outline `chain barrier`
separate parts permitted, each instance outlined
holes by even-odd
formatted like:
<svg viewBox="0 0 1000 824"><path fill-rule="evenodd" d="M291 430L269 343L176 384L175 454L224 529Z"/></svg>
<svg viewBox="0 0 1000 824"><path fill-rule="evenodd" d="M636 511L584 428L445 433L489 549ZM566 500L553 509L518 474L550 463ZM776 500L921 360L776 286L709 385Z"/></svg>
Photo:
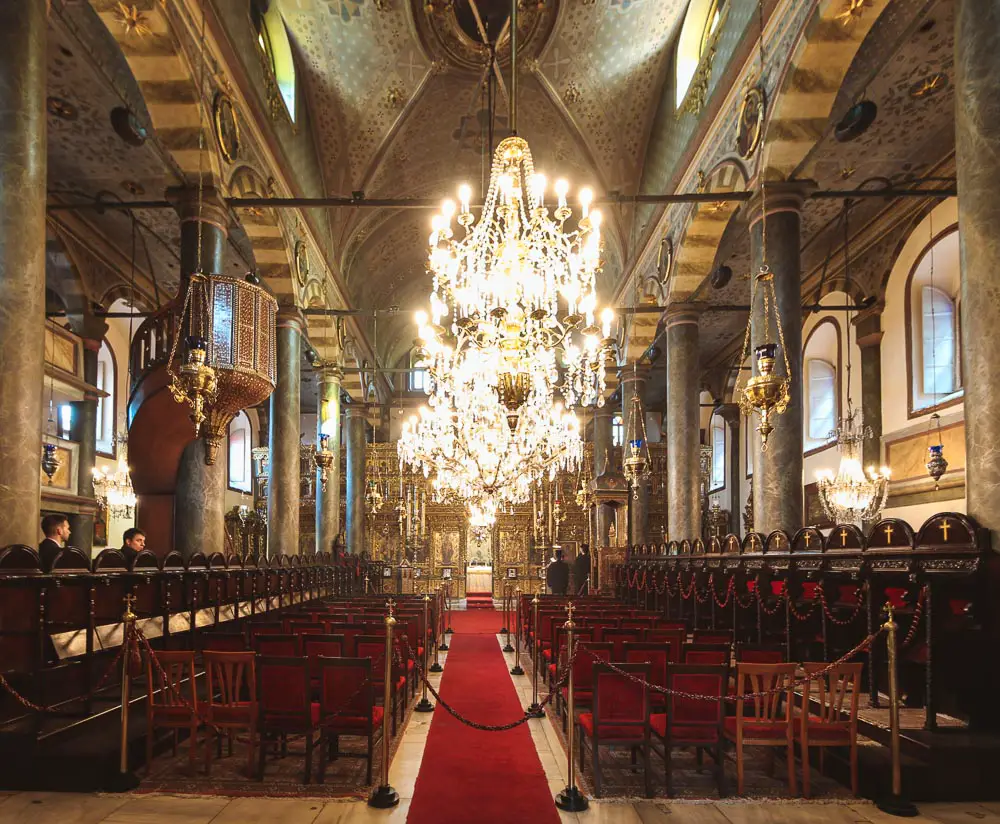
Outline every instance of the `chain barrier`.
<svg viewBox="0 0 1000 824"><path fill-rule="evenodd" d="M481 731L500 732L513 729L526 723L534 717L526 713L523 717L515 721L504 724L482 724L466 718L453 707L443 700L440 695L430 683L425 674L421 665L418 661L415 668L422 682L440 706L462 724ZM581 648L578 644L577 649L563 666L563 673L544 698L539 702L539 706L543 707L549 704L566 682L572 667ZM407 650L411 651L406 640Z"/></svg>
<svg viewBox="0 0 1000 824"><path fill-rule="evenodd" d="M795 599L787 596L790 614L798 621L803 622L809 619L814 613L819 602L817 597L814 593L807 611L800 613L797 609L795 603Z"/></svg>
<svg viewBox="0 0 1000 824"><path fill-rule="evenodd" d="M925 603L927 588L925 586L920 589L909 629L901 645L900 649L908 648L916 638L916 632L921 622L923 612Z"/></svg>
<svg viewBox="0 0 1000 824"><path fill-rule="evenodd" d="M759 578L754 588L754 594L763 612L769 617L775 615L781 607L782 603L787 597L787 591L783 582L780 593L774 593L775 601L774 607L769 609L764 598L761 595L761 588Z"/></svg>
<svg viewBox="0 0 1000 824"><path fill-rule="evenodd" d="M7 692L20 704L27 709L36 712L50 714L56 714L64 712L55 706L45 706L34 703L14 688L1 673L0 675L0 688ZM82 701L92 699L102 689L109 678L116 670L118 664L125 652L127 646L123 643L108 667L95 686L82 696L74 697L71 701Z"/></svg>
<svg viewBox="0 0 1000 824"><path fill-rule="evenodd" d="M751 693L719 696L685 692L653 684L618 667L606 660L599 657L589 649L582 648L592 658L595 663L599 663L627 679L657 693L688 699L706 701L725 701L732 702L752 700L783 693L809 682L818 680L858 654L867 651L876 638L886 630L882 627L868 636L852 649L839 658L808 676L794 679L787 685Z"/></svg>
<svg viewBox="0 0 1000 824"><path fill-rule="evenodd" d="M713 573L709 581L714 601L720 609L725 609L735 594L735 577L729 578L724 601L720 601L715 586Z"/></svg>
<svg viewBox="0 0 1000 824"><path fill-rule="evenodd" d="M816 589L826 618L834 624L840 626L847 626L851 624L859 617L863 603L863 596L861 587L856 589L856 603L850 616L845 619L838 618L829 608L822 583L819 583Z"/></svg>

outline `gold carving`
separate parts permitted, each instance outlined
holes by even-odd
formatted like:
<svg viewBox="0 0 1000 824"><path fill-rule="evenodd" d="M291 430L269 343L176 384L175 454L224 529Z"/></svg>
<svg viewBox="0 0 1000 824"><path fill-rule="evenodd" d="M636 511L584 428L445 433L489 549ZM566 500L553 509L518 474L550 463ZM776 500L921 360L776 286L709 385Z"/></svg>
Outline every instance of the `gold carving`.
<svg viewBox="0 0 1000 824"><path fill-rule="evenodd" d="M152 34L152 29L149 25L146 15L138 9L136 5L129 5L122 2L118 2L115 12L115 17L124 30L127 36L135 34L140 37L144 37Z"/></svg>
<svg viewBox="0 0 1000 824"><path fill-rule="evenodd" d="M863 16L865 8L870 7L872 0L847 0L841 12L834 18L845 26L847 26Z"/></svg>

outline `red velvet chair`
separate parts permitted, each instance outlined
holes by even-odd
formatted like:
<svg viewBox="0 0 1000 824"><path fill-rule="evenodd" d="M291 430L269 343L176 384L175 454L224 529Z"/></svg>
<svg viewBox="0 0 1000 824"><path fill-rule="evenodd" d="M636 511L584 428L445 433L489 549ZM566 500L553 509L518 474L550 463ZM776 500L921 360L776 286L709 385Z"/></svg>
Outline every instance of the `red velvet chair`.
<svg viewBox="0 0 1000 824"><path fill-rule="evenodd" d="M704 665L670 664L666 673L666 685L668 689L696 695L706 695L720 699L710 701L685 697L675 694L667 695L666 713L652 715L650 723L652 733L661 744L664 761L667 794L672 795L671 750L676 747L695 747L698 766L700 770L704 750L709 749L715 762L716 780L720 797L725 794L723 743L723 721L725 714L725 705L722 700L729 683L729 669L727 665L716 666Z"/></svg>
<svg viewBox="0 0 1000 824"><path fill-rule="evenodd" d="M354 622L331 621L327 623L327 634L334 634L343 636L345 643L343 655L347 657L356 657L356 651L355 640L357 636L365 634L367 629L365 625Z"/></svg>
<svg viewBox="0 0 1000 824"><path fill-rule="evenodd" d="M736 714L725 718L723 723L726 738L734 742L736 747L738 791L742 796L744 790L744 746L786 747L789 790L793 796L796 792L796 782L794 756L793 705L793 688L796 664L758 664L740 663L737 669L737 696L766 692L768 694L750 699L737 698Z"/></svg>
<svg viewBox="0 0 1000 824"><path fill-rule="evenodd" d="M367 762L367 785L372 783L372 765L375 740L381 736L383 708L375 705L375 699L372 663L370 658L335 658L319 657L317 661L320 683L319 695L320 757L318 781L324 782L327 757L334 759L341 756L358 757L356 753L343 753L339 751L339 736L357 736L368 739L364 757Z"/></svg>
<svg viewBox="0 0 1000 824"><path fill-rule="evenodd" d="M315 683L319 680L319 674L318 657L340 658L344 656L345 641L342 635L328 634L308 635L302 638L303 652L305 656L309 661L311 677Z"/></svg>
<svg viewBox="0 0 1000 824"><path fill-rule="evenodd" d="M305 765L303 783L310 783L314 734L318 729L320 710L319 704L312 702L308 664L308 660L303 657L278 657L260 656L257 661L258 730L260 737L258 779L263 781L268 735L280 736L282 755L286 752L286 740L288 735L302 735L305 739Z"/></svg>
<svg viewBox="0 0 1000 824"><path fill-rule="evenodd" d="M258 622L252 622L249 626L249 631L251 639L259 635L265 635L284 634L285 631L282 622L268 622L260 621Z"/></svg>
<svg viewBox="0 0 1000 824"><path fill-rule="evenodd" d="M627 746L635 756L637 750L641 753L644 767L645 795L652 798L650 763L649 691L644 682L649 682L650 664L615 663L616 668L642 680L638 683L613 670L605 663L599 662L593 665L593 712L582 712L578 718L580 735L579 750L580 764L584 763L586 742L590 743L594 779L595 797L602 795L602 777L599 752L601 746Z"/></svg>
<svg viewBox="0 0 1000 824"><path fill-rule="evenodd" d="M682 628L665 628L659 627L645 630L642 640L648 642L668 642L671 644L672 660L675 663L681 663L683 646L687 643L687 632Z"/></svg>
<svg viewBox="0 0 1000 824"><path fill-rule="evenodd" d="M609 642L595 642L583 641L577 642L573 639L578 650L573 664L574 698L575 707L583 706L587 707L591 706L593 670L596 662L611 662L614 646ZM563 730L567 730L567 721L566 716L568 697L568 685L561 688L559 694L560 702L558 711L563 721Z"/></svg>
<svg viewBox="0 0 1000 824"><path fill-rule="evenodd" d="M240 652L248 651L248 647L246 639L242 632L213 632L200 636L201 646L203 650Z"/></svg>
<svg viewBox="0 0 1000 824"><path fill-rule="evenodd" d="M624 661L624 655L623 644L627 642L636 642L640 641L642 634L642 629L627 629L619 628L615 629L607 628L602 631L601 638L602 641L612 643L613 647L612 661Z"/></svg>
<svg viewBox="0 0 1000 824"><path fill-rule="evenodd" d="M384 702L385 680L385 638L376 636L358 636L356 639L357 657L371 659L372 669L371 675L376 703ZM391 705L385 710L391 713L392 733L395 737L397 729L397 710L400 724L405 716L406 703L405 676L395 661L390 669L393 680L391 690Z"/></svg>
<svg viewBox="0 0 1000 824"><path fill-rule="evenodd" d="M659 687L665 687L667 668L671 660L671 642L626 642L622 645L625 663L648 663L651 668L649 683ZM650 689L650 702L653 712L661 712L666 702L666 694Z"/></svg>
<svg viewBox="0 0 1000 824"><path fill-rule="evenodd" d="M254 650L258 655L284 657L297 657L302 655L300 636L289 634L275 634L254 637L253 642Z"/></svg>
<svg viewBox="0 0 1000 824"><path fill-rule="evenodd" d="M733 633L729 630L702 630L694 629L692 636L692 642L696 644L722 644L731 645L733 640Z"/></svg>
<svg viewBox="0 0 1000 824"><path fill-rule="evenodd" d="M731 649L729 645L723 644L698 644L693 643L684 645L683 654L683 664L698 664L714 666L719 665L729 665L731 656Z"/></svg>
<svg viewBox="0 0 1000 824"><path fill-rule="evenodd" d="M194 770L197 754L197 730L200 724L198 713L198 697L195 688L195 651L155 651L146 657L147 681L147 706L146 763L147 774L151 770L155 728L167 728L173 730L173 753L176 757L179 730L187 730L189 735L189 749L190 767Z"/></svg>
<svg viewBox="0 0 1000 824"><path fill-rule="evenodd" d="M803 688L802 706L809 708L808 712L799 714L799 722L794 727L794 736L799 742L801 754L804 798L810 796L810 766L809 747L819 747L820 770L823 771L823 755L825 747L836 746L849 748L852 794L858 796L857 725L858 705L863 664L859 663L844 663L817 678L806 682ZM806 674L810 676L827 667L826 663L803 663ZM819 710L814 712L813 699Z"/></svg>
<svg viewBox="0 0 1000 824"><path fill-rule="evenodd" d="M222 757L220 732L226 732L229 739L229 754L232 755L232 735L239 730L248 730L248 757L247 772L251 777L254 773L254 752L256 737L257 709L255 663L256 657L253 652L237 652L206 650L202 655L207 677L205 716L207 731L205 761L206 774L210 775L213 743L218 747L218 756Z"/></svg>

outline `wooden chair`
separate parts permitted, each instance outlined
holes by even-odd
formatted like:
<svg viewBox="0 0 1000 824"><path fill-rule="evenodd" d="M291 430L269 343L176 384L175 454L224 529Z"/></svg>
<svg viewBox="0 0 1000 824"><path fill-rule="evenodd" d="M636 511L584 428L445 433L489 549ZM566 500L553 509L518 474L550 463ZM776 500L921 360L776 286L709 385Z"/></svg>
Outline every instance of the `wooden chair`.
<svg viewBox="0 0 1000 824"><path fill-rule="evenodd" d="M256 655L252 652L219 651L208 649L202 655L207 677L205 717L208 733L206 740L205 763L206 774L210 775L213 743L218 747L218 757L222 757L220 732L226 731L229 739L229 754L232 755L232 735L239 730L246 730L248 734L248 755L247 772L251 777L254 773L254 751L256 739L257 703L255 664Z"/></svg>
<svg viewBox="0 0 1000 824"><path fill-rule="evenodd" d="M643 637L643 641L650 642L669 642L671 645L674 663L681 663L683 646L687 643L687 632L682 628L665 628L660 626L645 630Z"/></svg>
<svg viewBox="0 0 1000 824"><path fill-rule="evenodd" d="M385 638L376 636L358 636L356 640L357 658L366 658L371 660L372 668L371 676L376 702L384 701L385 687ZM406 700L406 687L405 676L394 663L391 668L392 683L390 692L392 704L384 710L391 713L392 735L396 736L397 726L397 709L400 725L405 718Z"/></svg>
<svg viewBox="0 0 1000 824"><path fill-rule="evenodd" d="M725 737L735 743L737 762L738 792L742 795L744 791L744 746L786 747L789 790L794 796L796 792L796 781L794 757L793 706L793 688L796 664L758 664L740 663L737 668L737 698L736 715L724 718ZM760 692L770 692L765 695L747 700L739 696Z"/></svg>
<svg viewBox="0 0 1000 824"><path fill-rule="evenodd" d="M700 664L713 666L718 665L726 665L730 664L731 649L728 644L691 643L684 646L683 651L683 664Z"/></svg>
<svg viewBox="0 0 1000 824"><path fill-rule="evenodd" d="M613 653L613 645L609 642L593 642L583 641L577 642L574 638L574 644L578 650L573 664L574 698L575 706L591 706L593 694L593 672L596 662L611 662ZM568 698L568 685L560 689L559 695L560 703L558 712L563 717L563 730L567 730L567 719L566 715ZM574 723L574 719L569 719L570 723Z"/></svg>
<svg viewBox="0 0 1000 824"><path fill-rule="evenodd" d="M178 730L185 729L189 732L189 757L193 772L197 757L197 730L200 724L198 713L198 699L195 687L195 655L193 651L155 651L146 657L147 680L147 711L146 762L147 776L151 769L155 728L173 729L173 756L177 753Z"/></svg>
<svg viewBox="0 0 1000 824"><path fill-rule="evenodd" d="M804 684L802 704L804 710L794 728L794 737L798 739L801 753L803 794L807 799L810 794L810 747L819 747L820 769L822 773L824 748L832 746L849 747L850 757L851 788L854 795L858 796L857 719L861 676L863 665L859 663L844 663L812 681L811 676L829 665L821 663L803 663L805 674L811 678ZM813 712L813 695L819 712Z"/></svg>
<svg viewBox="0 0 1000 824"><path fill-rule="evenodd" d="M716 779L720 797L725 794L723 746L723 721L725 714L724 696L729 682L729 666L670 664L667 668L665 684L673 692L667 695L666 713L651 715L650 725L652 733L661 742L664 761L667 796L672 795L671 750L676 747L694 747L700 771L703 751L710 748L715 765ZM709 701L681 696L677 692L711 696L718 699Z"/></svg>
<svg viewBox="0 0 1000 824"><path fill-rule="evenodd" d="M577 722L580 730L579 759L584 764L586 740L590 742L594 779L595 797L602 795L602 777L599 752L601 746L627 746L635 755L636 749L641 752L644 768L645 795L652 798L650 763L649 693L646 684L650 674L650 664L615 664L616 668L639 678L642 682L633 681L613 670L603 661L593 665L593 711L581 713Z"/></svg>
<svg viewBox="0 0 1000 824"><path fill-rule="evenodd" d="M320 755L318 782L324 782L327 759L343 756L358 757L355 753L343 753L339 751L339 736L356 736L367 738L367 746L364 756L367 762L366 784L371 784L374 743L381 733L384 708L375 705L372 661L368 658L337 658L319 657L317 661L320 683L319 695Z"/></svg>
<svg viewBox="0 0 1000 824"><path fill-rule="evenodd" d="M658 687L666 687L666 676L668 665L671 661L671 642L626 642L622 644L624 661L628 663L648 663L651 668L649 683ZM650 690L650 702L653 712L660 712L667 702L665 693Z"/></svg>
<svg viewBox="0 0 1000 824"><path fill-rule="evenodd" d="M317 685L320 675L318 659L322 657L336 658L343 657L345 642L342 635L324 634L322 635L308 635L303 638L303 652L310 665L310 674L315 686Z"/></svg>
<svg viewBox="0 0 1000 824"><path fill-rule="evenodd" d="M612 661L625 661L624 657L623 644L627 642L639 642L642 635L642 629L604 628L600 636L602 641L611 643L613 647Z"/></svg>
<svg viewBox="0 0 1000 824"><path fill-rule="evenodd" d="M314 734L318 730L319 716L319 703L312 703L308 663L307 659L299 657L280 657L260 656L257 663L258 729L261 738L259 751L258 780L263 780L268 734L281 735L281 751L285 753L285 741L288 735L303 735L305 740L305 766L302 783L309 784L311 775Z"/></svg>

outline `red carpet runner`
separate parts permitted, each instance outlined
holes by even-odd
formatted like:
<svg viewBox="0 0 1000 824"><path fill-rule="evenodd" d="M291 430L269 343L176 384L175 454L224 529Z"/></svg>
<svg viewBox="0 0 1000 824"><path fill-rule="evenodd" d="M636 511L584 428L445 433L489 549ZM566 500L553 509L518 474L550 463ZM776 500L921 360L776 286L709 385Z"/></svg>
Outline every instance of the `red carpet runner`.
<svg viewBox="0 0 1000 824"><path fill-rule="evenodd" d="M504 822L559 823L559 817L542 767L526 724L506 732L482 732L462 724L441 708L435 711L407 819L408 824L500 824ZM498 724L516 720L523 711L495 635L502 614L494 610L452 612L453 633L441 685L441 697L465 717L485 723Z"/></svg>

